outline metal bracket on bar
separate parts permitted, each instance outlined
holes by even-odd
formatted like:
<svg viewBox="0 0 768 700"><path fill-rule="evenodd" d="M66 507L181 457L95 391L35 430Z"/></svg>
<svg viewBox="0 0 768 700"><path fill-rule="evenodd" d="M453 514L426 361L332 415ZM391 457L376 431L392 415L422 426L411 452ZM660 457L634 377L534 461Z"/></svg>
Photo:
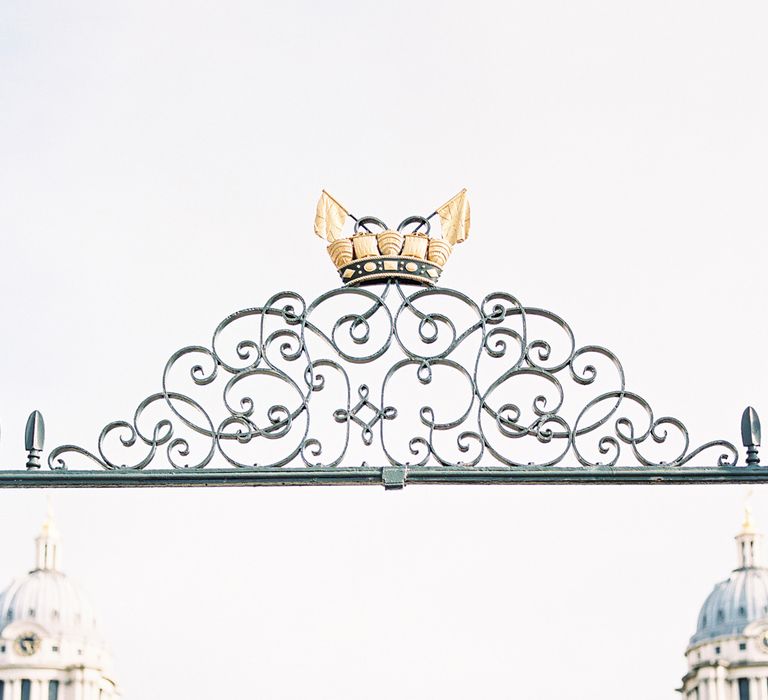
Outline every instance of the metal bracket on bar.
<svg viewBox="0 0 768 700"><path fill-rule="evenodd" d="M407 467L400 465L395 466L385 467L382 468L382 482L386 490L402 489L405 485L407 476Z"/></svg>

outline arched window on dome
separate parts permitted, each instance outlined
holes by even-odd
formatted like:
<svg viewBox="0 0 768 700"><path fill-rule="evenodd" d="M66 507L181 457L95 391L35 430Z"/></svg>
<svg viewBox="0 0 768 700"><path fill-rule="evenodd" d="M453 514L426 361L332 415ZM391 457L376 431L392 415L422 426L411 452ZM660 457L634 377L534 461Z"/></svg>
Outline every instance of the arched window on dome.
<svg viewBox="0 0 768 700"><path fill-rule="evenodd" d="M3 700L4 696L5 684L3 680L0 680L0 700Z"/></svg>
<svg viewBox="0 0 768 700"><path fill-rule="evenodd" d="M28 679L22 679L21 684L21 700L30 700L31 690L31 681Z"/></svg>
<svg viewBox="0 0 768 700"><path fill-rule="evenodd" d="M58 700L59 696L59 680L50 680L48 687L48 700Z"/></svg>
<svg viewBox="0 0 768 700"><path fill-rule="evenodd" d="M723 622L724 620L724 611L720 608L717 612L717 622Z"/></svg>

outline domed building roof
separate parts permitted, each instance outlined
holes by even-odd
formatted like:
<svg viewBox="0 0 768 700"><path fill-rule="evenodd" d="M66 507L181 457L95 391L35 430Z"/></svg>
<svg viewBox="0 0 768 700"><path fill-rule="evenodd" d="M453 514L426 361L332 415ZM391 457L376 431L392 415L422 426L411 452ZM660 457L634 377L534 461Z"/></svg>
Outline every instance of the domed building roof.
<svg viewBox="0 0 768 700"><path fill-rule="evenodd" d="M690 641L691 645L722 637L742 634L750 623L768 616L768 568L764 568L760 548L762 536L755 532L750 511L747 509L741 531L736 538L739 560L739 565L727 579L717 584L704 602L699 614L697 629Z"/></svg>
<svg viewBox="0 0 768 700"><path fill-rule="evenodd" d="M92 607L78 586L60 572L48 570L36 570L23 577L15 580L0 596L0 630L10 623L22 620L36 623L46 628L49 634L79 634L92 638L98 635L98 626Z"/></svg>
<svg viewBox="0 0 768 700"><path fill-rule="evenodd" d="M88 598L79 587L61 571L61 549L59 536L50 515L37 538L35 566L29 573L16 579L0 595L0 700L73 700L119 700L121 692L113 675L111 653L101 633Z"/></svg>
<svg viewBox="0 0 768 700"><path fill-rule="evenodd" d="M768 615L768 569L763 568L736 569L726 580L717 584L706 600L700 611L696 632L691 639L691 644L723 636L741 634L749 624Z"/></svg>
<svg viewBox="0 0 768 700"><path fill-rule="evenodd" d="M51 636L63 635L82 636L95 641L100 638L98 623L91 604L79 586L60 571L61 547L58 533L49 515L36 542L36 567L26 575L15 579L0 595L0 636L7 626L19 622L28 622L42 627Z"/></svg>

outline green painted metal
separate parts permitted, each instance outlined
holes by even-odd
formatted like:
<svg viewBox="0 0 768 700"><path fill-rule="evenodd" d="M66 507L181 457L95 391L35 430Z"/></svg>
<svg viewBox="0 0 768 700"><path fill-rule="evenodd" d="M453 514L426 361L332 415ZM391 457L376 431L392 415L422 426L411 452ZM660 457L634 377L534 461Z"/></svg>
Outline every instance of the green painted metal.
<svg viewBox="0 0 768 700"><path fill-rule="evenodd" d="M124 471L69 470L60 472L54 471L0 470L0 488L108 488L131 487L216 487L376 485L391 489L420 484L507 485L573 485L662 484L683 485L706 484L755 484L768 483L768 467L633 467L515 468L482 467L462 468L387 467L329 468L280 468L259 470L223 469Z"/></svg>

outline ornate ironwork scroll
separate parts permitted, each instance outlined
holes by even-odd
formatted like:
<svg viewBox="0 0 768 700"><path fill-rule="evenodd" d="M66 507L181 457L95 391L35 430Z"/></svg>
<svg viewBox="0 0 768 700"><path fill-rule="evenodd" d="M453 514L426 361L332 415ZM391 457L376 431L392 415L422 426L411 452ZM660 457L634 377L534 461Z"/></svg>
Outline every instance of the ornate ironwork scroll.
<svg viewBox="0 0 768 700"><path fill-rule="evenodd" d="M100 433L95 451L68 444L53 449L47 465L57 472L90 466L113 471L157 471L155 465L182 471L226 469L261 472L295 468L330 470L390 465L383 475L396 483L406 469L439 475L441 471L480 468L511 471L554 468L606 470L620 464L651 468L682 467L695 459L720 467L737 465L737 449L727 440L715 440L693 447L683 421L667 415L657 416L648 401L626 387L624 368L615 354L600 345L578 345L569 323L548 310L524 306L510 294L493 292L477 303L460 291L444 288L408 288L394 279L375 287L334 289L308 303L295 292L275 294L263 306L241 310L225 318L214 331L210 346L197 345L180 348L167 361L157 391L140 402L131 419L109 422Z"/></svg>

